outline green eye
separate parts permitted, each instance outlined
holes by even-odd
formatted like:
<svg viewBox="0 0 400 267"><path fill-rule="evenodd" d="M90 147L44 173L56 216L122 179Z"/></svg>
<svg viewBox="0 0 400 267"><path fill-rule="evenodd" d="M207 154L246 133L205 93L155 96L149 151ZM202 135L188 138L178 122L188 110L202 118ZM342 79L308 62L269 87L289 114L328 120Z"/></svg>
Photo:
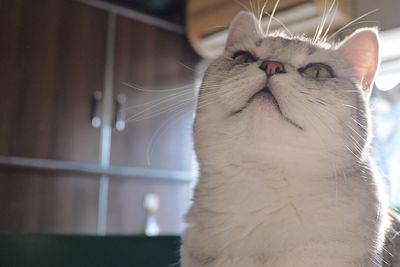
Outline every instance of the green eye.
<svg viewBox="0 0 400 267"><path fill-rule="evenodd" d="M257 61L257 59L253 54L248 51L244 51L240 50L242 51L237 51L232 57L233 59L239 63L248 63Z"/></svg>
<svg viewBox="0 0 400 267"><path fill-rule="evenodd" d="M305 77L310 79L319 80L324 80L329 79L334 77L331 67L322 63L311 63L306 66L302 68L299 69L299 72Z"/></svg>

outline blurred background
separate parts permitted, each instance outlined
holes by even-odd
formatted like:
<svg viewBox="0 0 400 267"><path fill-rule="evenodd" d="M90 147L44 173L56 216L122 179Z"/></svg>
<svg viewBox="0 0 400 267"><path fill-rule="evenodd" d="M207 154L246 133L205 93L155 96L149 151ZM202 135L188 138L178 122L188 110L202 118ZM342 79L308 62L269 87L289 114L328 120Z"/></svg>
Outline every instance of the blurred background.
<svg viewBox="0 0 400 267"><path fill-rule="evenodd" d="M275 11L275 0L270 0L263 10L264 1L247 0L0 0L0 233L69 233L92 234L180 234L184 227L183 216L189 206L197 169L192 143L191 131L196 95L203 71L209 59L218 55L223 49L228 24L238 11L247 9L265 16L260 23L271 30L279 29L294 35L304 33L312 37L317 33L321 39L339 40L358 28L368 26L378 26L382 37L381 64L372 100L375 123L374 153L388 188L392 205L396 207L400 202L400 22L398 14L400 2L396 0L375 1L371 0L281 0ZM276 19L268 20L273 12Z"/></svg>

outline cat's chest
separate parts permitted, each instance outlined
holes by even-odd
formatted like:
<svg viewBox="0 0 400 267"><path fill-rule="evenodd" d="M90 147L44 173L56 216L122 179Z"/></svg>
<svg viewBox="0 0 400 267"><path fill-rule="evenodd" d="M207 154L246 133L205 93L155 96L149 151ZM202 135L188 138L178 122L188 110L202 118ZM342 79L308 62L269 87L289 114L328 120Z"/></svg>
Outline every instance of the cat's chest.
<svg viewBox="0 0 400 267"><path fill-rule="evenodd" d="M281 247L276 243L299 235L299 228L303 227L300 212L295 204L296 198L284 177L275 176L261 181L255 176L241 178L247 179L247 183L231 180L229 184L215 186L213 190L209 187L204 195L200 194L202 198L196 199L189 216L189 221L193 220L198 225L202 225L206 231L201 230L200 238L213 241L209 248L212 253L222 250L234 257L237 253L264 255L267 250L271 252Z"/></svg>
<svg viewBox="0 0 400 267"><path fill-rule="evenodd" d="M349 228L353 225L363 225L359 227L360 233L368 232L372 226L361 222L365 220L372 220L376 215L368 203L373 199L365 188L366 183L349 176L344 179L340 177L317 177L313 178L299 175L293 175L277 170L267 171L248 171L242 172L238 169L231 168L231 172L226 174L222 177L201 177L192 208L188 215L188 222L194 226L186 233L195 243L202 244L207 242L207 247L201 246L200 250L207 255L215 256L222 254L229 258L234 258L238 255L247 255L253 259L261 255L268 258L283 254L310 240L321 240L325 242L334 239L339 231Z"/></svg>
<svg viewBox="0 0 400 267"><path fill-rule="evenodd" d="M201 197L198 201L204 202L204 206L218 213L244 220L250 219L267 221L270 218L275 218L279 215L286 217L293 212L298 213L301 211L306 212L308 208L313 207L318 204L325 205L324 201L329 203L336 195L336 185L334 180L324 179L312 179L298 175L290 175L280 170L260 170L250 169L244 170L231 168L233 169L223 176L210 177L204 178L205 182L198 187ZM315 204L317 198L321 199Z"/></svg>

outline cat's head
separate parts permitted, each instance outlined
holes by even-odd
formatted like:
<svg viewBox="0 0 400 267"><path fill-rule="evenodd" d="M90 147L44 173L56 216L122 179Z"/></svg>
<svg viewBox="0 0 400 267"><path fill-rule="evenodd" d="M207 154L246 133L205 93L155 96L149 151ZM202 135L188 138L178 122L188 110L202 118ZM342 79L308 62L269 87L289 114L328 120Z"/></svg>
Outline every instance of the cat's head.
<svg viewBox="0 0 400 267"><path fill-rule="evenodd" d="M263 162L267 164L287 164L295 166L311 161L316 166L327 163L336 165L351 164L364 157L368 150L370 125L368 112L368 100L379 62L377 32L372 29L360 29L339 44L314 42L304 37L289 37L279 33L265 35L254 15L248 12L240 12L231 24L224 53L209 66L204 78L199 97L195 128L196 146L201 163L214 155L223 164L239 164L246 161Z"/></svg>

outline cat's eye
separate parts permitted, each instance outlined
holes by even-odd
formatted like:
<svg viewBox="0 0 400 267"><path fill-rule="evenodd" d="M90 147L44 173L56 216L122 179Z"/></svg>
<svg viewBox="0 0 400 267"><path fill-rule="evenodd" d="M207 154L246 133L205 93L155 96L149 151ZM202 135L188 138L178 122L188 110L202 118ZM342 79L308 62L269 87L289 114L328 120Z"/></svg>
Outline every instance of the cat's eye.
<svg viewBox="0 0 400 267"><path fill-rule="evenodd" d="M325 64L321 63L311 63L306 66L299 69L299 72L305 77L310 79L319 80L324 80L329 79L334 77L332 68L329 66Z"/></svg>
<svg viewBox="0 0 400 267"><path fill-rule="evenodd" d="M233 56L232 57L236 62L241 63L249 63L257 61L257 59L253 54L248 51L245 51L242 50L235 52Z"/></svg>

